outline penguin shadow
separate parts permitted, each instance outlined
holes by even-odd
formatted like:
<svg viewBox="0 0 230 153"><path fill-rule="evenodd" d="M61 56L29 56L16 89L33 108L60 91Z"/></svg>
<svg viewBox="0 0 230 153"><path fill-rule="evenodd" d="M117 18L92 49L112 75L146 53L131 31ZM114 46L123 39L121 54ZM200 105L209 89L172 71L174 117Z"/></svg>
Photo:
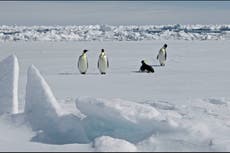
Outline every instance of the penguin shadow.
<svg viewBox="0 0 230 153"><path fill-rule="evenodd" d="M58 73L58 75L99 75L101 73L95 73L97 72L93 73L89 73L83 74L75 72L76 73L70 72L60 72L62 73Z"/></svg>
<svg viewBox="0 0 230 153"><path fill-rule="evenodd" d="M138 70L135 71L131 71L131 72L136 73L145 73Z"/></svg>
<svg viewBox="0 0 230 153"><path fill-rule="evenodd" d="M135 71L130 71L133 73L147 73L151 74L153 72L149 72L137 70Z"/></svg>
<svg viewBox="0 0 230 153"><path fill-rule="evenodd" d="M155 65L151 65L149 66L156 67L163 67L159 64L153 64Z"/></svg>
<svg viewBox="0 0 230 153"><path fill-rule="evenodd" d="M58 75L78 75L78 73L66 72L60 72L62 73L58 73Z"/></svg>

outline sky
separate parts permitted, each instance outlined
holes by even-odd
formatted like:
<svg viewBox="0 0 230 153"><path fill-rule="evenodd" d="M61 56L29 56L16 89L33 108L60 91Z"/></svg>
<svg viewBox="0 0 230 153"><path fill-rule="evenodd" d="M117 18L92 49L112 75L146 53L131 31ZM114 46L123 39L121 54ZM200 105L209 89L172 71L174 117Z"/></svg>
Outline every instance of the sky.
<svg viewBox="0 0 230 153"><path fill-rule="evenodd" d="M230 14L230 1L191 1L143 1L96 1L87 2L79 1L50 1L46 2L38 1L29 2L23 1L0 1L0 25L23 25L27 26L38 25L87 25L91 24L128 25L149 25L172 24L230 24L229 16Z"/></svg>

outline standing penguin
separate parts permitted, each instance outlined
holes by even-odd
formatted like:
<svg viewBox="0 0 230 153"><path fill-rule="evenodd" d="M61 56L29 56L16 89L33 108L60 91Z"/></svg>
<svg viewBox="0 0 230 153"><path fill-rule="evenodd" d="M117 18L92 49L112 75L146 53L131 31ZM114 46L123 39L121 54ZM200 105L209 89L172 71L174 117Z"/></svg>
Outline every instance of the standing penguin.
<svg viewBox="0 0 230 153"><path fill-rule="evenodd" d="M163 44L165 45L159 50L158 56L157 54L157 59L158 59L161 66L165 66L165 64L167 57L167 51L166 53L167 44Z"/></svg>
<svg viewBox="0 0 230 153"><path fill-rule="evenodd" d="M109 66L109 62L107 57L104 51L104 49L102 49L100 55L99 54L98 64L98 68L101 74L106 74L106 71Z"/></svg>
<svg viewBox="0 0 230 153"><path fill-rule="evenodd" d="M86 72L88 68L88 61L86 53L88 50L85 49L85 51L84 49L82 55L79 56L78 63L78 68L81 74L86 74Z"/></svg>

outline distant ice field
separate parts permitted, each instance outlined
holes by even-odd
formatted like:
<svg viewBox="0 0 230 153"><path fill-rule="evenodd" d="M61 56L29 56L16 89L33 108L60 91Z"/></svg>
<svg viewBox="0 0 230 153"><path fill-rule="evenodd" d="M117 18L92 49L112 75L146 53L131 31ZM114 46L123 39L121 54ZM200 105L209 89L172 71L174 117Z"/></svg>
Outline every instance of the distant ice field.
<svg viewBox="0 0 230 153"><path fill-rule="evenodd" d="M24 26L10 25L12 26L2 25L0 27L0 41L63 41L67 41L71 40L78 41L127 41L150 40L230 40L230 24L199 24L185 25L179 24L157 25L126 25L128 26L121 25L117 26L102 24L101 25L97 24L98 25L85 25L77 26L79 25L57 26Z"/></svg>

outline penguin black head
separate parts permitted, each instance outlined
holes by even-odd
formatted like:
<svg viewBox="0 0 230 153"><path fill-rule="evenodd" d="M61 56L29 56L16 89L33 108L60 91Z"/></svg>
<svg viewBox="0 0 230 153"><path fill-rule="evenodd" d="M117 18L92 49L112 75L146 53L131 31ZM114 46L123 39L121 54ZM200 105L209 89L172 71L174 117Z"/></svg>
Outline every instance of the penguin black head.
<svg viewBox="0 0 230 153"><path fill-rule="evenodd" d="M143 60L140 62L143 64L145 64L145 61Z"/></svg>
<svg viewBox="0 0 230 153"><path fill-rule="evenodd" d="M104 52L104 49L101 49L101 52Z"/></svg>
<svg viewBox="0 0 230 153"><path fill-rule="evenodd" d="M89 50L84 49L83 52L85 53Z"/></svg>
<svg viewBox="0 0 230 153"><path fill-rule="evenodd" d="M167 48L167 44L164 44L164 48Z"/></svg>

